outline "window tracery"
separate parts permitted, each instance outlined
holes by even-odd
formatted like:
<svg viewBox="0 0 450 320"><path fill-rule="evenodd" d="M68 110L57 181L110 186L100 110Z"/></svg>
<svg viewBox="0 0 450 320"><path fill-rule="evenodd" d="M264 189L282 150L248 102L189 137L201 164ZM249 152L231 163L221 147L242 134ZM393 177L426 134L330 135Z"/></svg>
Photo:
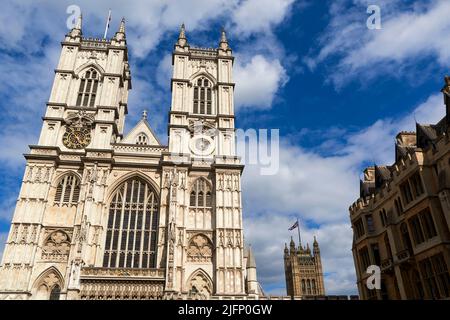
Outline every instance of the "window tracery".
<svg viewBox="0 0 450 320"><path fill-rule="evenodd" d="M205 114L209 115L212 114L212 82L205 77L200 77L194 82L193 103L193 113L198 114Z"/></svg>
<svg viewBox="0 0 450 320"><path fill-rule="evenodd" d="M99 81L99 77L98 73L94 68L90 68L84 75L80 81L80 83L77 100L76 105L79 106L90 107L94 107Z"/></svg>
<svg viewBox="0 0 450 320"><path fill-rule="evenodd" d="M110 204L103 264L104 267L135 268L154 268L156 263L155 256L157 236L158 218L159 205L157 196L152 187L146 182L138 178L131 178L122 184L113 196L113 200Z"/></svg>
<svg viewBox="0 0 450 320"><path fill-rule="evenodd" d="M70 251L70 240L69 236L63 230L58 230L51 233L47 238L44 243L42 250L42 258L49 260L65 260L68 258Z"/></svg>

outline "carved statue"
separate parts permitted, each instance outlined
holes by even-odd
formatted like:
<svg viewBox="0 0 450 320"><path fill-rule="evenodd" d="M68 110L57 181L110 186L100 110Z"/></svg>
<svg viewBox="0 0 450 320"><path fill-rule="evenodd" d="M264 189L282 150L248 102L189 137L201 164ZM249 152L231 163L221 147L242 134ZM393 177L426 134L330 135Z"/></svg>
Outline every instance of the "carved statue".
<svg viewBox="0 0 450 320"><path fill-rule="evenodd" d="M80 253L81 253L83 244L86 240L87 238L87 231L88 225L86 220L86 216L83 216L79 231L78 235L77 236L77 252Z"/></svg>
<svg viewBox="0 0 450 320"><path fill-rule="evenodd" d="M176 233L175 226L175 222L173 217L169 225L169 240L172 240L170 241L175 242L176 236L175 231Z"/></svg>
<svg viewBox="0 0 450 320"><path fill-rule="evenodd" d="M72 261L71 268L70 279L69 283L69 287L75 289L79 289L80 284L80 280L81 268L83 266L83 262L79 259L76 259Z"/></svg>

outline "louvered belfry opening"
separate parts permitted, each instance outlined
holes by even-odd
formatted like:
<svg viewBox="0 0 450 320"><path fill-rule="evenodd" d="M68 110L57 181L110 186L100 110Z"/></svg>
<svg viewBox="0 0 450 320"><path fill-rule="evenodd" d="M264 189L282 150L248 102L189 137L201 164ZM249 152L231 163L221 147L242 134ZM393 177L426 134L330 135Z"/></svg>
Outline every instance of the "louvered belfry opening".
<svg viewBox="0 0 450 320"><path fill-rule="evenodd" d="M55 196L54 203L59 206L68 205L66 206L73 205L77 205L79 200L80 194L80 181L75 175L71 174L72 175L66 175L62 178L60 180L57 186Z"/></svg>
<svg viewBox="0 0 450 320"><path fill-rule="evenodd" d="M85 73L83 77L80 81L80 85L78 93L77 101L76 105L79 106L90 107L94 107L96 98L99 81L99 75L95 69L91 68Z"/></svg>

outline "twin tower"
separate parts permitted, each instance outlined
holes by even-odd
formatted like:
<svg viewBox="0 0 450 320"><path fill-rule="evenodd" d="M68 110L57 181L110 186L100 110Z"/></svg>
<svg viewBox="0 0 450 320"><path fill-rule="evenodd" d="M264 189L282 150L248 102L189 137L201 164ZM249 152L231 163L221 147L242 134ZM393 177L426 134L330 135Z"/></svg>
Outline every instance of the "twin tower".
<svg viewBox="0 0 450 320"><path fill-rule="evenodd" d="M99 39L83 37L81 16L76 25L65 37L49 100L47 104L38 144L30 146L25 171L0 269L0 298L9 299L176 299L181 298L204 299L256 299L262 294L256 278L256 266L251 251L244 247L242 217L241 184L242 163L235 154L234 117L234 84L232 79L233 55L223 30L218 48L207 49L190 47L182 25L173 53L173 73L171 83L172 101L169 114L168 146L161 145L150 126L145 112L136 126L125 134L124 130L125 118L128 112L128 94L132 86L124 19L112 39Z"/></svg>

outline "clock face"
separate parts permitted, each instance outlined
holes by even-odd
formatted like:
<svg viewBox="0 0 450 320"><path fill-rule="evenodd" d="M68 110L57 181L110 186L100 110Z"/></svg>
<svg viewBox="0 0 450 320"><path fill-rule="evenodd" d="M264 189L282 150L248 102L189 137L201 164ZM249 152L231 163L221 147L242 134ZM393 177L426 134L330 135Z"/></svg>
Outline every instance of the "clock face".
<svg viewBox="0 0 450 320"><path fill-rule="evenodd" d="M91 140L90 130L86 128L78 128L68 127L65 132L63 136L63 143L67 148L72 149L80 149L84 148L90 144Z"/></svg>
<svg viewBox="0 0 450 320"><path fill-rule="evenodd" d="M197 135L199 136L194 136L191 140L189 145L191 150L194 154L203 156L210 155L214 150L214 141L209 137L205 135Z"/></svg>
<svg viewBox="0 0 450 320"><path fill-rule="evenodd" d="M195 142L196 149L202 152L203 152L208 149L208 148L211 143L206 139L202 137L199 137Z"/></svg>

